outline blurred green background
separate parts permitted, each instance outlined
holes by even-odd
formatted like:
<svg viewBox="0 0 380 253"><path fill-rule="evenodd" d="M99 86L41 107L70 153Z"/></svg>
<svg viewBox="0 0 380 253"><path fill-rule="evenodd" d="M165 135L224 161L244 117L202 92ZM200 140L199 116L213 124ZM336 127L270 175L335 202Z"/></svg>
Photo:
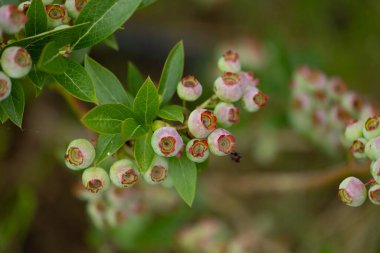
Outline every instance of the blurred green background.
<svg viewBox="0 0 380 253"><path fill-rule="evenodd" d="M380 2L375 0L352 1L338 0L292 0L288 1L272 0L159 0L155 4L136 13L116 35L120 49L116 51L103 45L95 47L90 53L95 59L112 70L125 84L127 62L132 61L147 75L157 81L165 59L171 47L179 40L184 40L186 58L185 74L195 74L205 87L211 87L216 76L215 67L220 47L242 38L253 38L259 46L257 58L250 59L257 63L250 67L261 80L261 89L271 97L268 105L259 112L251 115L243 115L242 124L233 130L237 137L238 146L243 158L239 165L225 158L213 158L208 169L200 173L198 197L192 210L180 203L174 208L158 214L148 214L126 226L101 232L93 227L86 213L85 203L74 196L71 189L79 177L63 167L63 152L68 141L78 137L95 138L83 126L58 93L48 89L37 99L31 86L25 86L28 96L23 129L19 130L10 123L0 126L0 252L171 252L188 252L178 245L178 233L184 225L191 225L208 216L226 225L230 234L246 234L253 245L247 252L380 252L379 208L368 203L357 209L345 207L337 199L337 188L342 174L314 187L308 187L307 180L313 180L313 174L317 178L332 166L347 163L344 150L337 156L329 156L309 141L296 133L288 126L287 115L289 84L293 70L302 63L321 69L329 75L338 75L346 81L349 87L376 103L380 92L378 84L380 60ZM301 184L300 188L278 186L287 180ZM364 173L362 179L369 179L369 173Z"/></svg>

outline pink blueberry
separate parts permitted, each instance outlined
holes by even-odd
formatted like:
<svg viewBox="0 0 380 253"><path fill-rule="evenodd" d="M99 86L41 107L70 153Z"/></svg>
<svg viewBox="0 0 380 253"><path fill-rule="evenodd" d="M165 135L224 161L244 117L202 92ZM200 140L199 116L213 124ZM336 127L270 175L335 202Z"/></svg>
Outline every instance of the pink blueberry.
<svg viewBox="0 0 380 253"><path fill-rule="evenodd" d="M189 76L191 75L185 77L178 83L177 88L177 93L180 98L187 101L194 101L198 99L202 94L202 87L198 80L193 76Z"/></svg>
<svg viewBox="0 0 380 253"><path fill-rule="evenodd" d="M109 172L111 181L114 185L120 188L125 188L133 186L137 181L138 181L139 177L137 169L135 165L131 160L127 159L121 159L123 160L119 160L112 164L112 165Z"/></svg>
<svg viewBox="0 0 380 253"><path fill-rule="evenodd" d="M14 34L20 32L24 27L27 21L27 17L24 13L23 11L18 10L18 6L16 5L11 4L9 5L5 5L1 7L0 8L0 26L4 32L8 33L9 34Z"/></svg>
<svg viewBox="0 0 380 253"><path fill-rule="evenodd" d="M186 148L186 154L188 158L192 161L199 163L206 161L209 156L209 149L207 140L203 139L192 139L187 143Z"/></svg>
<svg viewBox="0 0 380 253"><path fill-rule="evenodd" d="M32 66L32 61L31 57L27 51L23 48L22 47L12 46L13 47L9 47L4 50L1 56L1 66L3 70L9 77L14 78L20 78L27 75L30 71Z"/></svg>
<svg viewBox="0 0 380 253"><path fill-rule="evenodd" d="M214 110L214 113L217 118L217 122L225 127L230 127L230 126L238 124L240 120L240 109L232 104L228 103L221 102L216 105L216 106Z"/></svg>
<svg viewBox="0 0 380 253"><path fill-rule="evenodd" d="M246 90L242 100L243 102L243 107L249 112L255 112L257 111L266 104L269 99L269 97L256 88L252 87Z"/></svg>
<svg viewBox="0 0 380 253"><path fill-rule="evenodd" d="M190 113L188 120L188 127L190 132L194 137L199 138L206 138L216 127L217 118L216 117L211 111L204 109L196 109Z"/></svg>
<svg viewBox="0 0 380 253"><path fill-rule="evenodd" d="M10 79L7 75L0 71L0 101L5 100L10 95L12 87L12 84Z"/></svg>
<svg viewBox="0 0 380 253"><path fill-rule="evenodd" d="M223 156L231 154L234 149L236 145L235 139L233 135L229 132L227 130L223 129L220 128L215 130L209 135L207 140L209 145L210 152L218 156Z"/></svg>
<svg viewBox="0 0 380 253"><path fill-rule="evenodd" d="M162 156L166 157L170 157L174 156L178 154L183 146L183 141L181 137L178 133L175 128L171 127L164 127L160 128L154 132L151 139L151 143L152 147L156 154Z"/></svg>
<svg viewBox="0 0 380 253"><path fill-rule="evenodd" d="M367 194L366 193L366 188L364 184L357 178L353 177L349 177L345 179L344 179L339 186L339 194L340 200L344 203L349 206L356 207L361 206L364 202L366 198Z"/></svg>
<svg viewBox="0 0 380 253"><path fill-rule="evenodd" d="M240 83L240 79L239 75L231 72L225 72L222 76L217 78L214 83L214 90L217 97L223 101L228 102L235 102L239 100L243 95L243 89Z"/></svg>

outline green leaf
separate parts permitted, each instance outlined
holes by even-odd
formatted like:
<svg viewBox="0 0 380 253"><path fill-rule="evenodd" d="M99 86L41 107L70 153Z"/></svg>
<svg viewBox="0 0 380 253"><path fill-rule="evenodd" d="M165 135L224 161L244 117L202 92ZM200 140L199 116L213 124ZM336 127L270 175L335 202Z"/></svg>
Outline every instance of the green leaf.
<svg viewBox="0 0 380 253"><path fill-rule="evenodd" d="M68 66L66 70L63 74L57 75L53 75L54 79L68 92L72 95L84 101L93 102L97 102L95 94L95 88L91 78L83 66L78 63L70 59L66 59Z"/></svg>
<svg viewBox="0 0 380 253"><path fill-rule="evenodd" d="M114 74L110 71L98 63L94 60L87 56L85 58L85 68L93 81L95 88L97 98L100 104L111 103L119 103L124 104L128 106L133 106L133 99L130 98L120 82Z"/></svg>
<svg viewBox="0 0 380 253"><path fill-rule="evenodd" d="M101 42L110 48L116 50L114 51L119 51L119 46L116 38L114 34L112 34L104 40Z"/></svg>
<svg viewBox="0 0 380 253"><path fill-rule="evenodd" d="M38 69L47 73L52 74L58 74L56 75L62 74L66 71L68 66L68 62L66 58L59 52L60 48L60 46L58 46L56 42L52 41L51 40L43 49L41 55L37 64Z"/></svg>
<svg viewBox="0 0 380 253"><path fill-rule="evenodd" d="M123 146L127 138L123 138L120 134L100 134L97 140L96 145L96 151L95 164L99 164L100 163L107 158L112 155Z"/></svg>
<svg viewBox="0 0 380 253"><path fill-rule="evenodd" d="M140 4L142 0L91 0L83 9L79 15L76 22L77 24L89 22L91 25L82 31L81 35L73 45L73 48L78 49L92 46L102 41L112 34L127 21Z"/></svg>
<svg viewBox="0 0 380 253"><path fill-rule="evenodd" d="M184 50L182 41L181 41L175 45L169 54L164 66L161 76L159 84L159 92L163 97L162 105L170 101L176 90L176 88L183 74L184 62Z"/></svg>
<svg viewBox="0 0 380 253"><path fill-rule="evenodd" d="M50 41L55 41L58 46L63 46L69 44L78 39L79 35L80 35L82 30L90 24L86 23L85 24L81 24L58 30L53 30L41 33L37 35L25 38L11 43L6 46L8 47L13 46L17 46L24 47L31 54L33 61L37 62L39 56L43 47Z"/></svg>
<svg viewBox="0 0 380 253"><path fill-rule="evenodd" d="M26 24L25 25L25 32L27 37L33 36L44 32L47 31L48 27L47 20L47 13L46 13L44 4L43 4L42 0L33 0L30 5L27 12L27 16L28 20Z"/></svg>
<svg viewBox="0 0 380 253"><path fill-rule="evenodd" d="M41 92L45 84L46 78L47 78L47 74L38 70L36 65L34 63L32 67L32 68L28 75L29 78L34 85L36 89L36 96L38 96Z"/></svg>
<svg viewBox="0 0 380 253"><path fill-rule="evenodd" d="M2 108L0 105L0 121L1 123L5 123L8 119L8 115L6 113Z"/></svg>
<svg viewBox="0 0 380 253"><path fill-rule="evenodd" d="M143 0L140 5L139 8L140 9L144 8L156 2L158 0Z"/></svg>
<svg viewBox="0 0 380 253"><path fill-rule="evenodd" d="M196 189L197 169L195 163L189 160L185 155L180 158L175 157L169 158L169 174L173 182L174 186L181 197L189 206L192 206L193 201L195 197Z"/></svg>
<svg viewBox="0 0 380 253"><path fill-rule="evenodd" d="M13 79L12 82L12 90L10 96L6 99L0 102L0 105L11 121L19 127L21 128L22 123L25 104L25 99L22 84L20 81Z"/></svg>
<svg viewBox="0 0 380 253"><path fill-rule="evenodd" d="M119 134L121 131L121 127L122 123L125 119L133 117L133 112L127 107L121 104L105 104L103 105L97 106L87 113L82 119L82 121L86 127L96 132L104 134Z"/></svg>
<svg viewBox="0 0 380 253"><path fill-rule="evenodd" d="M165 105L167 106L163 106L159 111L157 115L163 119L174 121L178 121L182 123L183 123L184 119L184 117L182 107L175 105Z"/></svg>
<svg viewBox="0 0 380 253"><path fill-rule="evenodd" d="M152 132L150 132L145 135L137 139L136 139L134 147L134 154L136 161L137 164L141 173L145 173L149 168L155 155L155 153L151 145L151 142Z"/></svg>
<svg viewBox="0 0 380 253"><path fill-rule="evenodd" d="M144 135L148 130L148 128L147 127L142 125L134 119L133 118L129 118L125 120L124 120L122 124L121 129L122 136L128 139L134 138L138 136Z"/></svg>
<svg viewBox="0 0 380 253"><path fill-rule="evenodd" d="M135 98L133 105L133 110L136 115L137 119L143 124L147 125L151 123L155 118L157 114L159 107L159 99L158 95L157 90L150 78L148 77L144 83L139 90Z"/></svg>
<svg viewBox="0 0 380 253"><path fill-rule="evenodd" d="M128 83L128 87L133 96L137 96L136 95L141 86L144 82L144 78L143 76L137 67L131 62L128 63L127 79Z"/></svg>

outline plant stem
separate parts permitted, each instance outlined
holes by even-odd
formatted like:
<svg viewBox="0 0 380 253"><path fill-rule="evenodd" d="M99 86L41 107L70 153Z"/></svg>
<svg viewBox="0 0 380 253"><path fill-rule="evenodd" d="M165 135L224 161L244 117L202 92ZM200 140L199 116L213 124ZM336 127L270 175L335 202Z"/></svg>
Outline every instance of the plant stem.
<svg viewBox="0 0 380 253"><path fill-rule="evenodd" d="M210 103L214 102L217 98L217 97L215 94L213 95L208 99L202 103L202 104L198 106L198 108L202 108L207 107Z"/></svg>

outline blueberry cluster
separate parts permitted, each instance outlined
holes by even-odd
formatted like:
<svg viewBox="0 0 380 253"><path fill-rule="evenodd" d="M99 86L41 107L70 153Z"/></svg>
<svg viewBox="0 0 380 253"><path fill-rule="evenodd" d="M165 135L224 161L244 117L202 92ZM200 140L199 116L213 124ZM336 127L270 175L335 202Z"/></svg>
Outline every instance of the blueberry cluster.
<svg viewBox="0 0 380 253"><path fill-rule="evenodd" d="M368 197L373 204L380 205L380 118L377 116L372 116L364 120L356 120L347 125L345 132L345 136L347 141L352 143L349 149L356 159L367 159L371 160L370 171L372 178L369 182L371 185L368 191ZM359 206L363 204L367 195L366 185L358 179L354 177L348 177L339 185L339 195L341 200L346 204L350 206Z"/></svg>
<svg viewBox="0 0 380 253"><path fill-rule="evenodd" d="M143 173L139 171L133 158L120 159L111 165L108 172L102 168L93 166L95 155L95 149L92 143L84 139L78 139L71 142L68 147L65 156L66 166L73 170L84 170L82 177L83 185L90 191L95 193L108 189L111 182L117 188L127 188L133 186L141 177L149 184L157 184L166 181L168 185L169 163L168 158L185 156L194 163L204 163L208 158L210 153L219 156L225 156L230 155L233 160L238 161L240 157L235 150L235 138L230 132L223 128L218 128L218 124L222 127L229 127L238 123L240 119L240 109L232 103L242 99L243 108L250 112L254 112L266 104L268 97L257 88L258 80L254 78L252 74L241 71L238 53L228 50L218 62L219 69L223 72L221 76L217 78L214 84L215 94L209 99L192 111L182 125L172 125L159 119L152 124L153 133L150 142L155 155L148 169ZM202 86L194 76L185 76L177 85L178 96L185 101L194 101L202 95ZM214 110L205 109L206 107Z"/></svg>
<svg viewBox="0 0 380 253"><path fill-rule="evenodd" d="M321 71L312 69L306 66L301 66L294 74L291 84L291 97L290 120L292 125L296 130L310 139L317 145L330 154L335 154L343 148L349 145L343 135L346 124L354 119L364 119L374 114L374 108L369 104L364 102L362 98L356 93L347 89L346 84L339 78L335 77L329 78Z"/></svg>

